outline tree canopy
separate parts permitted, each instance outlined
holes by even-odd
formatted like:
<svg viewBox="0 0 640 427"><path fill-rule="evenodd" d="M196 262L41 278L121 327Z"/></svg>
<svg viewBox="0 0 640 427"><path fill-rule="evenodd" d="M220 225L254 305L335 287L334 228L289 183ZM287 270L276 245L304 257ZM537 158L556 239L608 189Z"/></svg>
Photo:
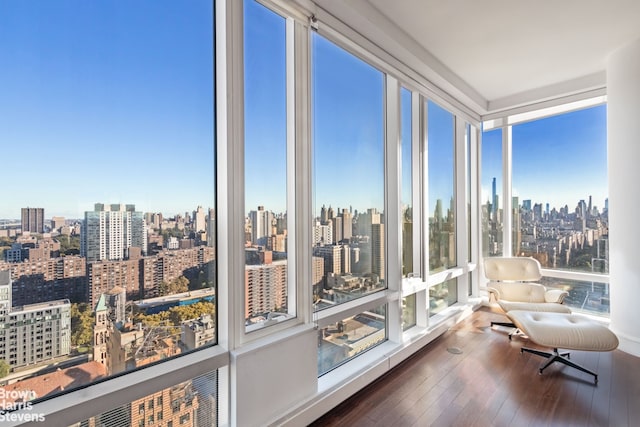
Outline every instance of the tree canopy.
<svg viewBox="0 0 640 427"><path fill-rule="evenodd" d="M71 342L72 346L86 346L92 344L94 320L94 314L89 304L85 303L71 303Z"/></svg>

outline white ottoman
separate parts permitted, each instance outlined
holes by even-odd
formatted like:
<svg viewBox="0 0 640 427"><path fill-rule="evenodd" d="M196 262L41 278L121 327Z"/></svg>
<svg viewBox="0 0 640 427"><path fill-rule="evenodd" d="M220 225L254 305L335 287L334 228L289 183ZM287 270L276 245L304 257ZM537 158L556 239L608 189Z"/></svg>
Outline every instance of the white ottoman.
<svg viewBox="0 0 640 427"><path fill-rule="evenodd" d="M534 312L518 310L512 310L506 314L519 329L523 331L533 342L542 346L553 348L553 353L526 348L522 348L520 352L527 352L548 358L539 368L539 373L542 374L543 370L554 362L562 363L594 376L595 384L598 380L597 374L569 360L569 353L558 353L558 348L586 351L611 351L617 348L619 343L616 335L604 326L583 317L572 314L545 312Z"/></svg>

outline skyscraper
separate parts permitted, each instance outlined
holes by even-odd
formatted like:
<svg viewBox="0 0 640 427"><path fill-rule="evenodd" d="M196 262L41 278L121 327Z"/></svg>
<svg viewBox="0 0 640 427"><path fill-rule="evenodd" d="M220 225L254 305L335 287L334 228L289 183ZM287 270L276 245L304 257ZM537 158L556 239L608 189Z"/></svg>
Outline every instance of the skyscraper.
<svg viewBox="0 0 640 427"><path fill-rule="evenodd" d="M372 273L376 274L381 280L385 280L385 247L384 224L379 223L375 224L372 224L371 247L371 259Z"/></svg>
<svg viewBox="0 0 640 427"><path fill-rule="evenodd" d="M27 207L21 209L21 224L22 232L44 233L44 208L31 208Z"/></svg>
<svg viewBox="0 0 640 427"><path fill-rule="evenodd" d="M147 229L143 213L135 211L135 205L114 204L108 205L96 203L93 211L86 211L81 234L81 255L85 256L87 261L120 260L129 259L129 248L136 247L141 249L142 254L147 254Z"/></svg>
<svg viewBox="0 0 640 427"><path fill-rule="evenodd" d="M341 214L342 220L342 229L343 227L342 236L342 240L347 240L351 239L353 232L352 233L353 227L353 216L348 209L343 209Z"/></svg>
<svg viewBox="0 0 640 427"><path fill-rule="evenodd" d="M493 177L492 182L492 213L496 213L497 212L498 198L496 188L496 179L497 178Z"/></svg>
<svg viewBox="0 0 640 427"><path fill-rule="evenodd" d="M272 225L274 217L272 212L265 210L264 206L258 206L258 210L249 212L249 217L251 224L252 244L266 247L268 239L272 234Z"/></svg>
<svg viewBox="0 0 640 427"><path fill-rule="evenodd" d="M206 231L206 225L205 216L206 218L205 212L202 206L198 206L196 210L193 214L194 231L197 233L197 232Z"/></svg>

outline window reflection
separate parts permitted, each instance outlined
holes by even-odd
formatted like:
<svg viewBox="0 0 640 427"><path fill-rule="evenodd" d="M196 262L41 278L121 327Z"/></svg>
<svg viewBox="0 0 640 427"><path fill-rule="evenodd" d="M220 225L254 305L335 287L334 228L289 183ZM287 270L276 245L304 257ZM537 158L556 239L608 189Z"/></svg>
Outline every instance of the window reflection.
<svg viewBox="0 0 640 427"><path fill-rule="evenodd" d="M430 316L437 314L456 303L458 301L457 288L457 278L454 278L438 285L432 286L429 289L429 310Z"/></svg>
<svg viewBox="0 0 640 427"><path fill-rule="evenodd" d="M342 320L323 328L318 331L318 374L321 375L342 364L363 352L386 340L386 306L381 306L376 309L364 312Z"/></svg>
<svg viewBox="0 0 640 427"><path fill-rule="evenodd" d="M402 309L403 307L402 316L402 327L404 331L416 325L417 324L416 299L416 294L412 294L402 299Z"/></svg>

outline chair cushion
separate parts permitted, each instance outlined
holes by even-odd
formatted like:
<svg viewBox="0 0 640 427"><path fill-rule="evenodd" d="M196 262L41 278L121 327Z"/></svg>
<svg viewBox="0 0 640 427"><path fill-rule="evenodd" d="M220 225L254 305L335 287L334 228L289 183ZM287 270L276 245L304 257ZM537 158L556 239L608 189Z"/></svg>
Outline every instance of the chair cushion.
<svg viewBox="0 0 640 427"><path fill-rule="evenodd" d="M501 300L527 302L534 302L543 303L546 301L545 296L546 288L542 285L535 283L511 283L491 282L487 285L490 291L496 293L496 299Z"/></svg>
<svg viewBox="0 0 640 427"><path fill-rule="evenodd" d="M523 331L532 341L540 345L551 348L558 348L588 351L610 351L616 349L619 343L618 339L614 333L604 326L589 319L573 314L542 312L533 312L517 310L512 310L506 314L517 327Z"/></svg>
<svg viewBox="0 0 640 427"><path fill-rule="evenodd" d="M504 281L533 281L538 280L542 277L540 264L536 259L528 257L491 257L484 259L484 271L485 275L488 279L493 281L497 280Z"/></svg>
<svg viewBox="0 0 640 427"><path fill-rule="evenodd" d="M571 309L564 305L556 303L538 302L519 302L515 301L497 300L498 303L502 309L506 312L517 310L535 312L544 312L567 313L571 313Z"/></svg>

